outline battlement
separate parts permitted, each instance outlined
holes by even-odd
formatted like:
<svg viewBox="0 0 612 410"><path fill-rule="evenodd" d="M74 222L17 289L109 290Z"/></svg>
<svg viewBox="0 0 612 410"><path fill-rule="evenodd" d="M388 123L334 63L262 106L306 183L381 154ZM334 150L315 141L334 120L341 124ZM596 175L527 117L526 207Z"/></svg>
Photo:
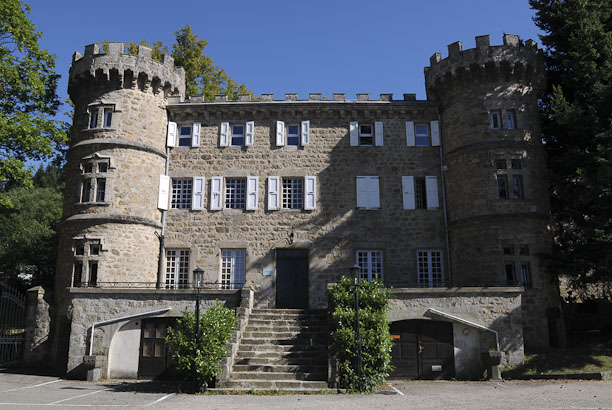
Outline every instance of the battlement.
<svg viewBox="0 0 612 410"><path fill-rule="evenodd" d="M425 77L428 94L434 88L438 88L441 82L447 83L449 74L453 78L459 75L466 79L465 73L469 74L473 78L481 78L484 73L488 79L494 80L498 78L500 73L506 78L513 75L521 77L531 82L539 84L543 82L544 76L543 56L542 51L537 48L537 43L531 39L522 42L517 34L503 34L503 45L490 46L490 35L475 36L476 47L471 49L463 50L463 44L459 41L448 45L448 57L442 59L441 53L434 53L430 59L430 66L425 68Z"/></svg>
<svg viewBox="0 0 612 410"><path fill-rule="evenodd" d="M101 80L108 80L115 74L122 83L128 79L131 81L137 79L146 87L150 84L157 88L164 89L168 95L184 95L185 91L184 69L180 67L174 67L174 59L166 54L162 55L161 62L152 59L152 48L140 45L136 55L126 53L124 43L120 42L109 42L108 47L108 52L104 53L97 43L87 45L83 54L77 51L73 54L69 77L69 93L73 90L74 86L83 80L91 77Z"/></svg>
<svg viewBox="0 0 612 410"><path fill-rule="evenodd" d="M383 93L379 94L379 99L371 99L369 93L357 93L355 99L347 99L346 93L333 93L332 97L323 96L322 93L309 93L307 99L300 99L297 93L285 93L284 99L275 99L275 94L271 93L263 93L258 97L253 97L249 94L239 94L236 100L229 100L228 94L220 94L216 95L214 101L206 101L203 96L192 96L183 101L179 96L171 97L169 101L171 104L186 103L233 103L237 102L272 103L279 103L294 102L298 103L319 102L342 102L373 103L410 102L416 102L416 94L403 94L403 99L399 100L393 99L393 93Z"/></svg>

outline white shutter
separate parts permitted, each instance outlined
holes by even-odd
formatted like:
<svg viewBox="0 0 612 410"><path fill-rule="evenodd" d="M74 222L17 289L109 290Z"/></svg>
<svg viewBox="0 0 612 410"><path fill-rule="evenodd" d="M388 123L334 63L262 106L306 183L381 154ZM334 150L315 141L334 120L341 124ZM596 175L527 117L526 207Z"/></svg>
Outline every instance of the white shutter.
<svg viewBox="0 0 612 410"><path fill-rule="evenodd" d="M200 143L201 123L197 122L196 122L192 124L192 147L200 147Z"/></svg>
<svg viewBox="0 0 612 410"><path fill-rule="evenodd" d="M277 121L276 124L276 145L279 146L284 146L285 144L285 125L283 121Z"/></svg>
<svg viewBox="0 0 612 410"><path fill-rule="evenodd" d="M280 176L268 176L268 201L267 210L276 210L280 209Z"/></svg>
<svg viewBox="0 0 612 410"><path fill-rule="evenodd" d="M160 175L159 186L158 199L158 203L157 207L162 210L168 210L169 197L170 187L170 177L164 174Z"/></svg>
<svg viewBox="0 0 612 410"><path fill-rule="evenodd" d="M426 176L426 191L427 209L435 209L439 208L438 191L438 187L437 176Z"/></svg>
<svg viewBox="0 0 612 410"><path fill-rule="evenodd" d="M304 210L312 210L316 209L316 176L304 176Z"/></svg>
<svg viewBox="0 0 612 410"><path fill-rule="evenodd" d="M383 122L379 121L375 123L375 145L378 146L383 146Z"/></svg>
<svg viewBox="0 0 612 410"><path fill-rule="evenodd" d="M414 122L410 121L406 122L406 136L407 146L415 146L415 133Z"/></svg>
<svg viewBox="0 0 612 410"><path fill-rule="evenodd" d="M402 176L402 181L403 203L403 209L409 210L413 210L417 207L415 205L414 182L414 176Z"/></svg>
<svg viewBox="0 0 612 410"><path fill-rule="evenodd" d="M256 210L258 207L258 176L247 176L247 191L246 206L246 210Z"/></svg>
<svg viewBox="0 0 612 410"><path fill-rule="evenodd" d="M192 186L192 205L191 210L204 210L204 197L205 181L205 177L199 176L201 177L193 177Z"/></svg>
<svg viewBox="0 0 612 410"><path fill-rule="evenodd" d="M211 194L210 203L210 210L222 210L222 197L223 177L219 176L211 177L211 183L210 190Z"/></svg>
<svg viewBox="0 0 612 410"><path fill-rule="evenodd" d="M369 204L368 181L368 177L364 176L357 176L356 179L357 206L357 208L362 208L367 209Z"/></svg>
<svg viewBox="0 0 612 410"><path fill-rule="evenodd" d="M220 135L219 146L222 147L227 147L229 144L229 122L222 122L221 124L220 131Z"/></svg>
<svg viewBox="0 0 612 410"><path fill-rule="evenodd" d="M177 124L174 122L170 122L168 123L167 132L167 146L170 147L175 147L176 145L177 131Z"/></svg>
<svg viewBox="0 0 612 410"><path fill-rule="evenodd" d="M307 120L301 122L301 145L304 146L309 146L310 126L309 120Z"/></svg>
<svg viewBox="0 0 612 410"><path fill-rule="evenodd" d="M439 123L436 119L436 121L432 121L430 122L432 146L440 146L440 136Z"/></svg>
<svg viewBox="0 0 612 410"><path fill-rule="evenodd" d="M350 145L353 146L357 146L359 145L358 126L358 122L350 122Z"/></svg>
<svg viewBox="0 0 612 410"><path fill-rule="evenodd" d="M245 132L245 146L253 146L254 140L254 135L255 131L254 126L254 121L250 121L246 123Z"/></svg>
<svg viewBox="0 0 612 410"><path fill-rule="evenodd" d="M368 179L368 207L371 209L380 209L379 181L379 177L375 176L369 176Z"/></svg>

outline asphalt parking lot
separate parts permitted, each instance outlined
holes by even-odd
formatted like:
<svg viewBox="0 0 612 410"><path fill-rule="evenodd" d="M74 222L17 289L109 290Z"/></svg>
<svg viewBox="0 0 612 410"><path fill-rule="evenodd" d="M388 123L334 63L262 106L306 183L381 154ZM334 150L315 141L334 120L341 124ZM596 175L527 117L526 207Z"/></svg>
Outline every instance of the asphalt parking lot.
<svg viewBox="0 0 612 410"><path fill-rule="evenodd" d="M61 379L56 377L38 376L9 373L0 373L0 409L38 409L47 407L65 409L80 408L87 409L132 408L170 409L174 410L193 409L229 410L234 409L318 409L350 410L361 409L570 409L576 410L607 409L612 410L612 382L598 381L526 381L492 382L423 381L413 382L394 382L384 385L378 393L367 395L346 394L257 396L249 395L191 395L175 393L175 387L155 383L119 382L106 382L94 383Z"/></svg>

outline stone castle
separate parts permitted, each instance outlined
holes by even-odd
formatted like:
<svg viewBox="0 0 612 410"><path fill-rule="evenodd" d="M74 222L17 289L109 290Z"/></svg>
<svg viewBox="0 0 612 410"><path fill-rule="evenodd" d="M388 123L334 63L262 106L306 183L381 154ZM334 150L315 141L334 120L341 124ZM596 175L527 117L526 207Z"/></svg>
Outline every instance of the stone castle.
<svg viewBox="0 0 612 410"><path fill-rule="evenodd" d="M235 102L220 94L211 102L196 96L185 97L184 71L168 56L154 62L151 49L140 45L137 56L126 54L123 43L110 43L105 54L95 43L74 54L68 91L75 106L72 137L67 159L65 200L56 279L56 324L52 351L59 366L76 376L119 378L154 376L166 368L162 332L185 307L192 309L198 291L205 309L217 299L241 311L241 323L227 367L230 373L250 314L279 308L279 315L295 312L287 309L326 309L328 285L358 266L362 280L380 279L393 290L389 317L396 344L393 355L399 378L480 378L487 366L483 353L501 350L504 363L521 363L524 351L562 343L557 276L547 269L545 256L551 251L550 209L544 150L541 143L537 99L545 84L542 54L533 41L506 34L501 45L490 46L489 36L476 37L476 48L463 50L460 41L449 45L446 59L436 52L425 69L427 100L416 100L414 93L395 100L390 93L375 99L360 93L354 101L339 93L328 99L313 92L306 100L289 93L282 100L269 93L255 99L243 94ZM194 269L204 269L204 289L194 289ZM421 354L427 343L439 346L436 358Z"/></svg>

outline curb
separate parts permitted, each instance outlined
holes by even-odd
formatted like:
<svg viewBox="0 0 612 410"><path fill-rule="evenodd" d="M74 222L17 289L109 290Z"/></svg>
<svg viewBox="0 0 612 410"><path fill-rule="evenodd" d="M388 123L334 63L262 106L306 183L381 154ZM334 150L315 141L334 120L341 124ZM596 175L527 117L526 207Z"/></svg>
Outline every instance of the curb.
<svg viewBox="0 0 612 410"><path fill-rule="evenodd" d="M504 377L504 379L509 380L604 380L602 381L612 380L612 371L606 371L604 372L574 373L560 373L540 374L524 375L513 377Z"/></svg>

